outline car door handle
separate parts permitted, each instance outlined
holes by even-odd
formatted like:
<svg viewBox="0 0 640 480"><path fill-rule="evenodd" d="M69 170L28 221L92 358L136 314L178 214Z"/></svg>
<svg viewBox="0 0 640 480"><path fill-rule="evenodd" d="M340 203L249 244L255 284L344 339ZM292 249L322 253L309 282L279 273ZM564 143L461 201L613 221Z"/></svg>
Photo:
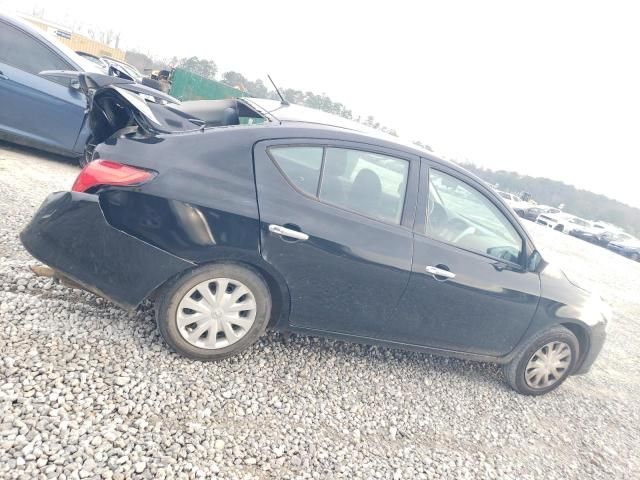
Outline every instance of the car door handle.
<svg viewBox="0 0 640 480"><path fill-rule="evenodd" d="M0 71L0 79L5 80L9 80L9 78L5 75L4 75L2 71Z"/></svg>
<svg viewBox="0 0 640 480"><path fill-rule="evenodd" d="M279 225L271 224L268 227L270 232L283 236L300 240L308 240L309 236L302 232L284 227Z"/></svg>
<svg viewBox="0 0 640 480"><path fill-rule="evenodd" d="M455 278L456 274L448 270L432 266L426 266L426 270L427 272L435 277L442 277L446 279L448 279Z"/></svg>

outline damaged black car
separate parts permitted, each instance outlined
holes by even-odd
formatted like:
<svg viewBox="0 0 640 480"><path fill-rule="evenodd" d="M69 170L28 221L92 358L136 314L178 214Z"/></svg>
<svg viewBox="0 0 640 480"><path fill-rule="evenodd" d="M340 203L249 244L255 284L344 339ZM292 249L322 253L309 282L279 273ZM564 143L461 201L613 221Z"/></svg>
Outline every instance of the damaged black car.
<svg viewBox="0 0 640 480"><path fill-rule="evenodd" d="M157 326L170 348L194 360L218 360L234 355L253 344L269 328L503 364L507 382L522 394L539 395L555 389L572 374L587 373L603 346L610 311L600 297L580 286L546 261L515 214L493 190L471 173L426 151L344 119L284 102L245 98L177 104L150 101L115 84L101 86L89 79L94 95L90 122L98 145L70 191L51 193L20 236L29 253L67 278L131 311L148 298L155 303Z"/></svg>

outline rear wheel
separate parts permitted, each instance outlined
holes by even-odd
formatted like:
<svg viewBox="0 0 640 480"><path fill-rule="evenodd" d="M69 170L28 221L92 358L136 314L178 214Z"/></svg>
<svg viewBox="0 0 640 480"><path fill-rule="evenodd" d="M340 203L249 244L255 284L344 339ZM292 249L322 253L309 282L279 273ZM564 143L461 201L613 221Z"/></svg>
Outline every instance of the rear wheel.
<svg viewBox="0 0 640 480"><path fill-rule="evenodd" d="M510 386L519 393L527 395L541 395L549 392L561 385L572 372L579 355L579 343L575 335L569 330L561 326L556 326L537 334L518 350L510 363L504 366L505 376Z"/></svg>
<svg viewBox="0 0 640 480"><path fill-rule="evenodd" d="M239 352L251 345L264 333L269 320L271 309L271 299L266 283L257 273L246 267L228 264L221 264L202 267L189 272L170 282L163 290L157 303L156 316L157 325L163 337L172 349L189 358L200 360L216 360L226 358Z"/></svg>

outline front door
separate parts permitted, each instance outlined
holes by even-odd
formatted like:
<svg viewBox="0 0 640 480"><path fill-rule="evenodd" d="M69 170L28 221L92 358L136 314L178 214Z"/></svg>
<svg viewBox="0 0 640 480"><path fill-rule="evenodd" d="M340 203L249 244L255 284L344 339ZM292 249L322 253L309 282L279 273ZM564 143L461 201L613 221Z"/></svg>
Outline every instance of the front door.
<svg viewBox="0 0 640 480"><path fill-rule="evenodd" d="M389 319L408 283L411 270L413 243L412 226L419 174L419 159L378 148L347 142L308 140L281 140L258 143L254 150L255 168L261 227L262 256L282 274L288 284L291 301L290 324L295 327L372 338L387 338L394 325Z"/></svg>
<svg viewBox="0 0 640 480"><path fill-rule="evenodd" d="M421 185L421 198L416 215L416 227L413 269L409 286L395 315L403 320L404 330L396 340L450 350L497 356L506 354L515 347L527 328L537 308L540 291L539 276L525 268L527 253L526 235L513 217L487 188L474 180L452 170L431 165L424 161Z"/></svg>

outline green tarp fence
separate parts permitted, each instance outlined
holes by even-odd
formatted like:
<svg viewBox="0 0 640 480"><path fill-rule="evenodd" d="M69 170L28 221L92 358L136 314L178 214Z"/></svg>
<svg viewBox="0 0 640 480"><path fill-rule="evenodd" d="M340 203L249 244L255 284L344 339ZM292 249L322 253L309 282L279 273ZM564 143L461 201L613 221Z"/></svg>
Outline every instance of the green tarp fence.
<svg viewBox="0 0 640 480"><path fill-rule="evenodd" d="M182 101L195 100L203 100L220 99L247 96L245 92L228 86L222 83L202 77L186 70L180 69L175 69L172 74L172 83L170 91L170 95Z"/></svg>

